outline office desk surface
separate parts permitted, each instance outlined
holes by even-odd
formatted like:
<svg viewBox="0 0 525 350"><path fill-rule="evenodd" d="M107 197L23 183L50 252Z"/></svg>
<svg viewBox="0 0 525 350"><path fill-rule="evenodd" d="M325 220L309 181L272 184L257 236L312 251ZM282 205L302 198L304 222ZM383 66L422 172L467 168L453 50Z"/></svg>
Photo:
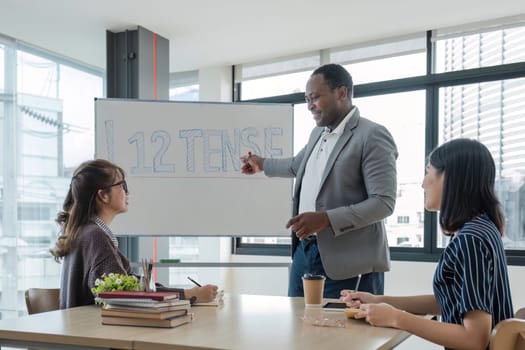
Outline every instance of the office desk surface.
<svg viewBox="0 0 525 350"><path fill-rule="evenodd" d="M301 318L305 310L303 298L293 298L272 296L232 295L226 294L224 305L217 307L191 307L196 317L192 323L171 329L102 325L99 306L88 306L64 310L60 310L0 321L0 342L19 345L40 343L56 344L65 349L69 345L97 348L158 350L171 349L272 349L388 349L392 348L408 337L409 333L400 330L370 326L366 322L357 320L346 320L346 328L322 327L305 324Z"/></svg>
<svg viewBox="0 0 525 350"><path fill-rule="evenodd" d="M116 328L104 327L101 323L100 306L85 306L76 308L41 313L13 319L0 320L0 344L6 340L13 342L12 345L23 345L27 343L47 343L68 346L95 347L125 349L133 349L133 337L138 329L121 328L116 332Z"/></svg>
<svg viewBox="0 0 525 350"><path fill-rule="evenodd" d="M100 306L85 306L64 310L51 311L12 319L0 320L0 343L11 340L11 345L22 345L32 343L53 344L57 347L67 348L71 345L88 348L102 348L133 349L133 338L141 328L130 329L129 327L113 328L103 326L100 321Z"/></svg>
<svg viewBox="0 0 525 350"><path fill-rule="evenodd" d="M301 318L305 310L303 298L294 298L270 296L240 295L226 295L224 307L192 307L196 320L190 325L172 329L157 329L136 336L134 348L142 350L157 349L161 350L184 349L249 349L254 350L303 349L391 349L408 337L409 333L394 329L374 327L361 320L346 320L346 328L322 327L305 324Z"/></svg>

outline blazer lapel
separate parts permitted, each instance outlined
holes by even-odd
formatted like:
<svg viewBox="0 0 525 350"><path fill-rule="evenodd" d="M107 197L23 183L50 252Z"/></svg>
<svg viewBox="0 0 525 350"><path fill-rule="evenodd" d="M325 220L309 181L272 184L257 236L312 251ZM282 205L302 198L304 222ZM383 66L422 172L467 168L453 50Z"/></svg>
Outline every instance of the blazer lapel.
<svg viewBox="0 0 525 350"><path fill-rule="evenodd" d="M341 152L344 148L351 138L353 134L353 130L357 127L360 117L359 111L356 106L356 110L351 118L346 125L342 134L339 138L334 147L328 159L324 170L319 189L322 188L329 174L332 170L336 160Z"/></svg>

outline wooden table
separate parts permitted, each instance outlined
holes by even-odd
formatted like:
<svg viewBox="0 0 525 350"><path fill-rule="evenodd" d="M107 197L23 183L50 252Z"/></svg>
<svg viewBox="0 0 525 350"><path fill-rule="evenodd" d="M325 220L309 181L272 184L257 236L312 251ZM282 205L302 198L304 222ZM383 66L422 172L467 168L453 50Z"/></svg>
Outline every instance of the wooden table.
<svg viewBox="0 0 525 350"><path fill-rule="evenodd" d="M71 309L48 312L12 319L5 319L0 321L0 345L6 345L14 347L39 347L53 349L93 349L98 348L133 349L133 338L136 331L141 329L132 329L128 327L116 328L104 327L100 321L100 306L86 306Z"/></svg>
<svg viewBox="0 0 525 350"><path fill-rule="evenodd" d="M303 298L247 295L230 295L226 294L224 305L217 307L192 307L195 317L193 323L176 328L170 329L102 325L100 321L100 309L95 306L90 306L50 312L22 317L17 319L0 321L0 344L14 346L43 345L55 349L59 348L78 349L82 348L91 349L98 348L158 350L177 349L272 349L391 349L407 338L411 334L400 330L370 326L365 321L345 320L345 328L312 326L303 322L301 318L305 311Z"/></svg>

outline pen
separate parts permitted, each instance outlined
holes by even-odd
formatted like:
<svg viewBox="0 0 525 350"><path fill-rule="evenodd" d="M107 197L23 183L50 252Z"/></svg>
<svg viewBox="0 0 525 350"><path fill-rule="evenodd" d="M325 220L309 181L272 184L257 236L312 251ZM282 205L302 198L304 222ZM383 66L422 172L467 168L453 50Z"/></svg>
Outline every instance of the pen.
<svg viewBox="0 0 525 350"><path fill-rule="evenodd" d="M187 278L197 286L200 287L202 287L201 284L200 284L196 281L190 277L188 276Z"/></svg>
<svg viewBox="0 0 525 350"><path fill-rule="evenodd" d="M359 285L361 280L361 274L359 274L357 280L355 288L355 290L353 291L357 292L358 290Z"/></svg>

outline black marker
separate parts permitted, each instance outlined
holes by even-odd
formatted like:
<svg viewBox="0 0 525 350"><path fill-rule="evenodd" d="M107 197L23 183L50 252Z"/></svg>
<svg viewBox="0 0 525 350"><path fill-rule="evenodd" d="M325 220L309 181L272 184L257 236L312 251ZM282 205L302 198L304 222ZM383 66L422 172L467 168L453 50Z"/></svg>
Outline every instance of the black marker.
<svg viewBox="0 0 525 350"><path fill-rule="evenodd" d="M252 156L252 152L250 151L249 150L247 160L245 164L245 166L248 171L252 171L252 166L248 163L248 159Z"/></svg>

